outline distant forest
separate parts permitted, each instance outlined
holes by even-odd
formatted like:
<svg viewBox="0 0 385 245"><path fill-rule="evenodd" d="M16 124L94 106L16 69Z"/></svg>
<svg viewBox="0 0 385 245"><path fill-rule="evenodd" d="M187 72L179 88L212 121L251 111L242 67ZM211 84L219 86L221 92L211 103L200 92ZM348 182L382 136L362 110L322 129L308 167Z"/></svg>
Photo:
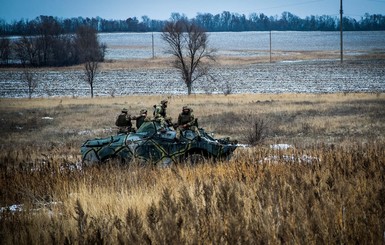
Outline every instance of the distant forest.
<svg viewBox="0 0 385 245"><path fill-rule="evenodd" d="M284 12L279 16L267 16L262 13L258 14L254 13L247 16L226 11L220 14L198 13L195 18L189 19L184 14L172 13L169 21L174 21L184 19L194 22L209 32L225 32L230 31L234 32L245 31L267 31L271 30L280 31L338 31L340 27L339 16L330 16L326 15L318 16L311 15L303 19L289 12ZM39 27L41 23L46 21L53 22L60 27L63 33L75 33L78 27L86 25L93 28L99 32L160 32L167 21L165 20L153 20L146 16L142 16L140 20L135 17L129 18L125 20L107 20L99 17L93 18L85 18L81 17L64 19L50 16L39 16L32 20L28 20L22 19L8 23L0 18L0 36L21 35L36 35L40 33ZM368 31L385 30L385 15L377 14L372 15L367 13L358 20L348 17L343 17L343 30L348 31Z"/></svg>

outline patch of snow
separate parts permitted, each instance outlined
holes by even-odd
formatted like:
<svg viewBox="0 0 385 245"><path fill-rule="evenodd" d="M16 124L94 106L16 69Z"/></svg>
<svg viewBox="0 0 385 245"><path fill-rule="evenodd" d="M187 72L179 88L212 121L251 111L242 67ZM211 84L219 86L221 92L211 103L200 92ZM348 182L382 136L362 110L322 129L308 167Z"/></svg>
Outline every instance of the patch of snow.
<svg viewBox="0 0 385 245"><path fill-rule="evenodd" d="M81 130L83 131L79 131L78 134L79 135L89 135L93 132L90 130Z"/></svg>
<svg viewBox="0 0 385 245"><path fill-rule="evenodd" d="M274 144L270 145L271 150L272 149L279 150L285 150L295 148L292 145L288 144Z"/></svg>
<svg viewBox="0 0 385 245"><path fill-rule="evenodd" d="M1 207L0 209L0 213L7 212L5 211L16 212L21 211L23 210L22 206L24 205L20 204L13 204L13 205L6 207Z"/></svg>
<svg viewBox="0 0 385 245"><path fill-rule="evenodd" d="M60 166L60 170L63 171L67 170L71 172L74 171L82 171L83 169L83 163L81 161L77 161L79 162L71 163L64 164Z"/></svg>
<svg viewBox="0 0 385 245"><path fill-rule="evenodd" d="M49 117L43 117L40 119L45 120L53 120L55 118Z"/></svg>
<svg viewBox="0 0 385 245"><path fill-rule="evenodd" d="M118 131L116 128L114 131L114 129L110 127L110 128L97 129L93 130L88 129L77 132L78 135L90 135L95 134L97 135L103 133L113 133Z"/></svg>
<svg viewBox="0 0 385 245"><path fill-rule="evenodd" d="M39 208L31 209L31 211L38 212L36 211L47 210L49 215L51 215L53 214L51 210L52 207L61 205L64 203L60 202L54 201L53 202L49 202L38 205L42 207ZM1 207L0 209L0 213L7 212L5 211L14 212L20 212L24 210L23 208L23 204L13 204L13 205L6 207Z"/></svg>
<svg viewBox="0 0 385 245"><path fill-rule="evenodd" d="M320 158L306 155L299 156L291 155L272 155L274 156L269 156L264 158L264 159L259 161L259 163L270 163L274 164L281 163L303 163L310 164L322 162Z"/></svg>

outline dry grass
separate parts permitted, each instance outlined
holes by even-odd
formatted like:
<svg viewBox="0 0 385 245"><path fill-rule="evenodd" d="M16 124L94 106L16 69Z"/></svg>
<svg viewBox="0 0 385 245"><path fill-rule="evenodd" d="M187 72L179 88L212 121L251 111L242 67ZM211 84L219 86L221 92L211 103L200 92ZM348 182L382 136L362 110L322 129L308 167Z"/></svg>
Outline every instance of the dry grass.
<svg viewBox="0 0 385 245"><path fill-rule="evenodd" d="M106 97L93 99L83 98L17 99L0 99L1 106L2 122L0 135L5 148L9 147L9 142L17 145L23 143L30 146L30 142L34 141L41 145L63 145L74 146L73 154L78 153L78 146L89 137L105 136L115 133L114 123L116 116L123 107L128 108L131 114L137 114L142 108L146 108L151 115L153 106L165 97L170 100L168 112L171 117L176 119L183 106L188 105L192 107L201 126L219 136L230 136L245 144L253 126L247 118L262 119L266 125L266 138L264 144L285 143L292 144L298 147L320 144L348 144L352 142L384 141L384 135L377 132L385 132L384 94L326 94L322 95L308 94L233 94L228 96L220 95L164 96L148 96ZM52 117L54 120L43 120L42 117Z"/></svg>
<svg viewBox="0 0 385 245"><path fill-rule="evenodd" d="M218 56L216 58L216 62L211 64L212 66L229 67L237 67L250 64L263 63L287 61L318 60L340 60L340 51L296 51L274 50L271 55L271 61L269 50L263 50L255 53L257 55L250 57ZM142 59L110 60L107 60L101 64L100 68L103 70L136 69L160 69L171 68L172 58L170 57L154 57L156 58ZM356 50L344 51L344 61L365 60L370 60L385 59L385 53L376 50L371 53L367 51ZM39 68L37 70L41 69L48 70L82 70L85 68L81 65L67 67ZM16 69L18 68L0 68L0 70L9 70Z"/></svg>
<svg viewBox="0 0 385 245"><path fill-rule="evenodd" d="M260 53L252 57L238 57L218 56L212 66L238 67L244 65L260 63L264 63L286 61L311 60L329 60L331 59L340 60L340 51L284 51L276 50L272 52L271 58L268 50L265 51L260 51ZM142 59L112 60L102 63L102 69L105 70L128 69L142 69L146 66L146 69L150 69L171 68L171 58L165 57L156 57L153 59ZM344 59L345 61L360 60L364 60L385 59L385 53L378 52L368 53L366 51L357 51L351 51L352 55L348 52L345 52Z"/></svg>
<svg viewBox="0 0 385 245"><path fill-rule="evenodd" d="M0 203L2 207L21 203L24 211L14 212L2 210L0 214L0 239L3 244L44 244L48 243L87 244L91 243L106 244L265 244L269 243L310 244L360 243L379 244L384 243L385 219L385 144L384 94L277 94L238 95L201 95L169 97L169 113L175 119L184 104L191 106L202 127L219 135L228 135L243 142L250 127L244 117L262 118L270 124L267 136L258 146L237 150L230 162L209 163L195 167L173 166L169 168L129 166L104 165L77 170L72 169L79 161L79 147L85 139L114 134L113 123L121 108L126 106L134 114L144 107L149 109L161 100L163 96L137 96L106 98L0 99L1 128L0 133ZM283 151L270 149L269 145L274 143L288 143L296 147ZM307 163L305 156L315 157ZM50 116L54 120L42 120Z"/></svg>

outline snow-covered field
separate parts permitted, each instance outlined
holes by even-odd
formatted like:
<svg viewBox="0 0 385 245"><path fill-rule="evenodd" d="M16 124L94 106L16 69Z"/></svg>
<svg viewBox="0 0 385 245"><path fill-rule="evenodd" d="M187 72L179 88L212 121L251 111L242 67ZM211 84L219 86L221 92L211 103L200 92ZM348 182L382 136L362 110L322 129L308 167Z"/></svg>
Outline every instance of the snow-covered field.
<svg viewBox="0 0 385 245"><path fill-rule="evenodd" d="M223 93L227 91L231 93L324 93L347 92L385 92L385 60L369 61L348 61L342 64L337 60L329 61L315 61L268 63L253 64L236 67L220 67L212 70L217 81L196 81L193 86L193 93ZM95 96L115 96L135 94L186 94L187 90L178 73L171 68L153 69L111 70L101 71L96 78L94 89ZM33 97L69 96L81 97L90 95L89 86L84 80L82 71L54 71L39 71L36 75L39 83L33 94ZM0 97L28 97L27 85L20 80L21 72L17 71L0 71Z"/></svg>
<svg viewBox="0 0 385 245"><path fill-rule="evenodd" d="M196 81L193 85L193 93L324 93L347 92L385 92L385 60L369 61L346 61L342 64L337 60L290 61L274 63L262 63L239 66L235 65L212 68L212 72L216 81ZM187 90L178 72L170 68L148 69L144 68L140 69L127 69L103 70L97 75L93 93L97 96L113 96L136 94L185 94ZM167 56L165 52L166 45L162 41L159 33L104 33L99 35L100 41L107 44L106 60L123 60L150 59L152 55L152 37L154 37L154 53L156 57L161 58ZM241 58L247 58L261 56L269 57L269 32L248 32L230 33L209 33L209 44L217 50L217 54L222 57ZM35 76L39 84L32 96L37 97L66 96L81 97L90 95L89 86L84 80L84 75L81 69L73 71L62 69L40 69ZM272 32L272 51L295 52L300 51L335 52L339 51L339 32ZM367 54L385 53L385 30L376 32L344 32L344 50L346 57ZM0 71L0 98L9 97L19 98L28 96L27 84L21 81L21 71L10 71L5 69Z"/></svg>
<svg viewBox="0 0 385 245"><path fill-rule="evenodd" d="M209 37L209 47L217 49L217 54L221 56L240 57L249 57L269 54L270 44L273 51L338 51L340 48L340 32L321 32L273 31L272 33L266 32L218 32L208 33ZM167 47L166 43L161 38L161 33L103 33L99 34L99 40L107 45L107 50L106 59L118 60L133 59L152 58L153 54L157 57L162 57L168 55L164 52ZM344 52L349 53L360 51L368 52L385 51L385 31L347 32L343 33Z"/></svg>

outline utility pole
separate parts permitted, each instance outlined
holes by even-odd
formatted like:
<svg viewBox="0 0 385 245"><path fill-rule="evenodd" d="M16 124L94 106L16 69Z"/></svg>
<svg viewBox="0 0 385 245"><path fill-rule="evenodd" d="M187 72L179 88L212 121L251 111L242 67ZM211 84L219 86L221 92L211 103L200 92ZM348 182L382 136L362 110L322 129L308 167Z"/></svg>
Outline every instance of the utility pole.
<svg viewBox="0 0 385 245"><path fill-rule="evenodd" d="M272 41L271 38L272 40L271 34L271 30L270 28L269 36L270 50L270 64L272 61Z"/></svg>
<svg viewBox="0 0 385 245"><path fill-rule="evenodd" d="M152 58L154 59L155 58L154 45L154 34L152 31Z"/></svg>
<svg viewBox="0 0 385 245"><path fill-rule="evenodd" d="M342 0L340 0L340 61L342 64L343 60L343 9Z"/></svg>
<svg viewBox="0 0 385 245"><path fill-rule="evenodd" d="M156 58L155 57L154 44L154 23L153 19L151 23L152 33L152 59Z"/></svg>

